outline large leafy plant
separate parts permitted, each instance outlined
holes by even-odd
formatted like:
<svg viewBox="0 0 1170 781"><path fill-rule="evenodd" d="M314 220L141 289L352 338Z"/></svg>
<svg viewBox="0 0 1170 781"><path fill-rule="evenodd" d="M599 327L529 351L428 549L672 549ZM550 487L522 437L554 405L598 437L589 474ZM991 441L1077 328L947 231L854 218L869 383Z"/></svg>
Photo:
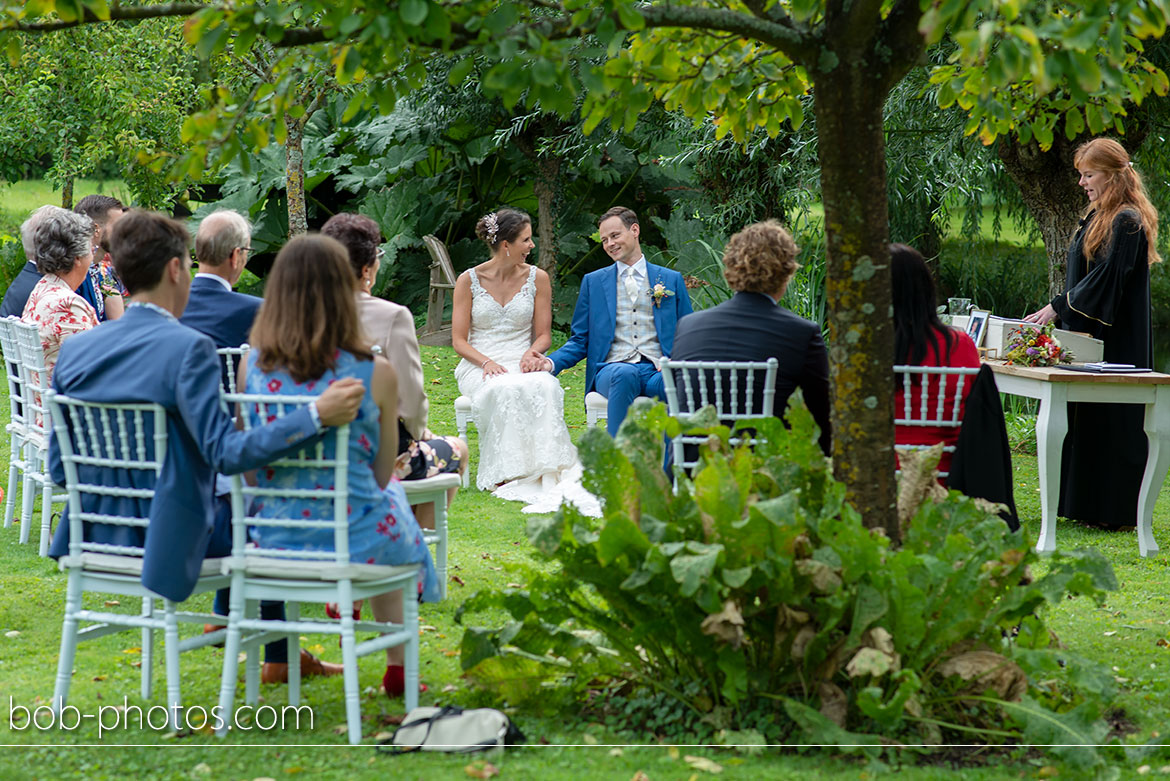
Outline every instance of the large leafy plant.
<svg viewBox="0 0 1170 781"><path fill-rule="evenodd" d="M1098 598L1115 584L1111 567L1095 550L1053 555L1039 575L1031 545L1021 532L1013 533L984 505L952 492L942 501L925 501L908 523L901 548L893 548L882 530L866 529L816 444L817 429L802 401L789 407L790 430L776 420L761 423L756 449L734 446L709 409L683 422L667 416L663 405L636 404L615 441L600 430L587 431L579 446L587 487L602 499L603 518L589 519L567 504L554 516L530 520L528 538L550 565L527 570L528 587L477 593L460 608L461 621L468 613L505 610L510 619L500 627L466 629L461 661L469 676L515 702L547 698L551 686L594 690L606 678L664 692L717 728L730 728L770 708L768 740L800 738L818 743L877 743L877 736L931 743L982 733L995 739L1027 736L1039 742L1087 746L1101 740L1100 704L1112 685L1112 677L1054 645L1042 619L1042 608L1074 594ZM663 438L685 429L709 432L694 477L679 475L676 490L662 468Z"/></svg>

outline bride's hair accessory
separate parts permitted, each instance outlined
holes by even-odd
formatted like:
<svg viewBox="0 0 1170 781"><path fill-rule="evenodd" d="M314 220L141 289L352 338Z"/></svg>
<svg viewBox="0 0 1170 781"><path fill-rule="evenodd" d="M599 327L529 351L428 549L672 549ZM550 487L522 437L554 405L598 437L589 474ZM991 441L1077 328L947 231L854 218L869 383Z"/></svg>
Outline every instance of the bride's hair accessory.
<svg viewBox="0 0 1170 781"><path fill-rule="evenodd" d="M486 215L483 218L485 228L487 243L490 245L495 245L498 232L498 223L497 214L494 212Z"/></svg>

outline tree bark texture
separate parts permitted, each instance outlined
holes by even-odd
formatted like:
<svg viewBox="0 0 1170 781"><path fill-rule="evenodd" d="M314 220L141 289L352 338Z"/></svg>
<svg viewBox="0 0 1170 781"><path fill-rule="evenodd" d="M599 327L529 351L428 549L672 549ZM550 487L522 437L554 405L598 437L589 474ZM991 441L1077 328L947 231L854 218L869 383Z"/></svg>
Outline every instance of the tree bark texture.
<svg viewBox="0 0 1170 781"><path fill-rule="evenodd" d="M285 144L287 157L286 168L286 184L288 219L288 235L290 239L296 236L307 232L307 214L304 181L303 143L304 125L309 114L307 113L297 120L286 115L286 122L288 130Z"/></svg>
<svg viewBox="0 0 1170 781"><path fill-rule="evenodd" d="M559 157L547 155L536 160L537 176L533 187L538 200L538 213L537 217L539 236L538 265L549 274L550 280L555 282L557 262L557 226L559 219L557 203L561 170L561 161Z"/></svg>
<svg viewBox="0 0 1170 781"><path fill-rule="evenodd" d="M861 514L867 527L882 527L895 543L900 538L895 513L896 502L892 382L893 336L888 241L888 215L882 108L888 90L866 68L842 64L813 78L825 219L827 258L826 286L830 333L830 361L833 392L831 420L835 477L847 485L848 500Z"/></svg>
<svg viewBox="0 0 1170 781"><path fill-rule="evenodd" d="M62 183L62 200L61 207L70 211L73 207L74 177L70 175L65 178Z"/></svg>
<svg viewBox="0 0 1170 781"><path fill-rule="evenodd" d="M1079 175L1074 166L1074 156L1078 147L1092 138L1092 134L1085 133L1070 141L1065 135L1058 134L1049 150L1041 150L1035 141L1022 145L1015 136L1001 140L996 150L1009 175L1019 188L1025 205L1040 230L1045 246L1048 262L1048 284L1047 301L1065 291L1066 285L1066 254L1088 202L1084 192L1078 183ZM1148 127L1142 122L1131 122L1126 135L1118 139L1132 155L1148 135Z"/></svg>

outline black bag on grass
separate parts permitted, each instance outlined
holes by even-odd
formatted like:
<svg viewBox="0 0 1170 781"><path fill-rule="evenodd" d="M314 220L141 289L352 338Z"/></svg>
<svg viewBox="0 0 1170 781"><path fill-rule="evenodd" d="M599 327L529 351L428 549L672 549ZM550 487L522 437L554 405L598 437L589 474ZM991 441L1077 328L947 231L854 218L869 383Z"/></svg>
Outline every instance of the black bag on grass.
<svg viewBox="0 0 1170 781"><path fill-rule="evenodd" d="M455 706L440 707L419 707L411 710L391 737L379 745L379 751L394 754L399 754L422 750L450 753L472 753L523 743L526 738L503 712L488 708L465 710Z"/></svg>

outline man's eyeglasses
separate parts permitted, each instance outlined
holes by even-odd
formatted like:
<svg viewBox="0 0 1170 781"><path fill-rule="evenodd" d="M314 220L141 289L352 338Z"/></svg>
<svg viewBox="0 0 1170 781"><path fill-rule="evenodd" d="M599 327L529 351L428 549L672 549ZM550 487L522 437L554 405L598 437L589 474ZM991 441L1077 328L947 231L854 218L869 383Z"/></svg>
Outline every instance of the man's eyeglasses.
<svg viewBox="0 0 1170 781"><path fill-rule="evenodd" d="M376 260L380 260L386 255L385 250L381 248L377 248L375 255Z"/></svg>
<svg viewBox="0 0 1170 781"><path fill-rule="evenodd" d="M249 246L241 246L236 248L236 249L240 249L250 253L253 249Z"/></svg>

